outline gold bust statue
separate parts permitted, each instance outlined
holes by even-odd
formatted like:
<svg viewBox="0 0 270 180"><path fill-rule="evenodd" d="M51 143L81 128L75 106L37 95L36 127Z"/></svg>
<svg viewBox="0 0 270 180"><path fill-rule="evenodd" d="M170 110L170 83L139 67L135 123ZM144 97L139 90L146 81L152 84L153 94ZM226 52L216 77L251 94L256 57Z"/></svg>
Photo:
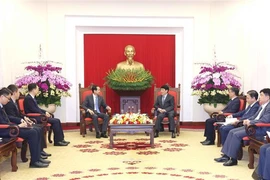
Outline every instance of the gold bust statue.
<svg viewBox="0 0 270 180"><path fill-rule="evenodd" d="M125 61L118 63L116 69L143 69L143 70L145 69L143 64L139 62L134 61L133 57L135 56L136 52L135 53L135 49L132 45L128 45L125 47L125 51L124 54L126 57L127 58L126 61Z"/></svg>

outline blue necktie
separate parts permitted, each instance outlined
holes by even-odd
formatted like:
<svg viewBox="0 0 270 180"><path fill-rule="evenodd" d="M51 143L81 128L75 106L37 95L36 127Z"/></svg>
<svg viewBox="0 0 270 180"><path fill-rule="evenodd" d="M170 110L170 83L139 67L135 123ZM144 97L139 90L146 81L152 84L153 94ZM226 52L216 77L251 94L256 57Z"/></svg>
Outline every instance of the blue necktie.
<svg viewBox="0 0 270 180"><path fill-rule="evenodd" d="M251 108L251 106L249 105L244 114L247 114Z"/></svg>
<svg viewBox="0 0 270 180"><path fill-rule="evenodd" d="M96 96L95 101L95 108L97 112L97 113L101 113L100 112L98 105L98 96Z"/></svg>
<svg viewBox="0 0 270 180"><path fill-rule="evenodd" d="M164 105L165 97L166 96L162 96L162 105Z"/></svg>

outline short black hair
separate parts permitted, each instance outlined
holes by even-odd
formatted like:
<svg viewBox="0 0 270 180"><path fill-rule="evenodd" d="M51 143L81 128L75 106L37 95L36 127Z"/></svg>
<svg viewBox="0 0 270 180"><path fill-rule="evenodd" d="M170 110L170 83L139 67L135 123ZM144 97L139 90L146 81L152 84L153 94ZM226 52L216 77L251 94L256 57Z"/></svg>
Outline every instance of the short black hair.
<svg viewBox="0 0 270 180"><path fill-rule="evenodd" d="M0 89L0 96L5 95L3 96L7 96L13 93L8 89L9 88L3 87L4 88Z"/></svg>
<svg viewBox="0 0 270 180"><path fill-rule="evenodd" d="M18 91L18 87L14 84L10 84L7 88L13 93Z"/></svg>
<svg viewBox="0 0 270 180"><path fill-rule="evenodd" d="M235 93L236 96L240 95L239 94L239 88L233 87L231 87L230 90Z"/></svg>
<svg viewBox="0 0 270 180"><path fill-rule="evenodd" d="M163 85L160 87L166 90L169 91L169 86L165 84L166 85Z"/></svg>
<svg viewBox="0 0 270 180"><path fill-rule="evenodd" d="M31 92L32 90L37 88L37 84L35 83L30 83L28 86L28 92Z"/></svg>
<svg viewBox="0 0 270 180"><path fill-rule="evenodd" d="M265 88L261 90L260 93L263 92L266 96L270 96L270 89L269 88Z"/></svg>
<svg viewBox="0 0 270 180"><path fill-rule="evenodd" d="M250 90L246 93L249 94L251 98L255 98L257 101L258 97L258 92L255 90Z"/></svg>
<svg viewBox="0 0 270 180"><path fill-rule="evenodd" d="M98 86L97 85L92 85L91 89L94 94L95 89L96 91Z"/></svg>

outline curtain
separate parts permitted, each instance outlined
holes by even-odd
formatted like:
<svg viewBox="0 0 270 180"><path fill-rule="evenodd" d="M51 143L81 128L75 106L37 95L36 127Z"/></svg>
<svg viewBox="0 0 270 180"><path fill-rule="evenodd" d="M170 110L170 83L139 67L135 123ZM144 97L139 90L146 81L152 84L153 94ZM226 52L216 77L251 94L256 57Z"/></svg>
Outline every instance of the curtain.
<svg viewBox="0 0 270 180"><path fill-rule="evenodd" d="M175 35L160 35L116 34L84 34L84 83L86 87L93 83L102 87L105 82L106 73L111 69L115 69L117 64L118 63L126 60L124 53L124 49L126 45L132 45L135 47L136 53L133 60L140 62L144 65L145 69L150 71L154 77L154 83L159 87L166 83L175 88ZM146 113L150 113L152 106L153 108L154 101L153 86L145 91L141 96L141 112ZM112 109L112 113L120 113L120 98L118 94L108 87L106 89L106 102Z"/></svg>

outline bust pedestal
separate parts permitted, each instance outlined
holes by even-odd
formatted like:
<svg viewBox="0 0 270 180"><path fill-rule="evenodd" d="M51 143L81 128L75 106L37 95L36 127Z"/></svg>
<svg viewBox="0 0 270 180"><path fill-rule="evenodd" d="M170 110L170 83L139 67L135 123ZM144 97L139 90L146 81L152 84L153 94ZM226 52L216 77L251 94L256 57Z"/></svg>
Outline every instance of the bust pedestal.
<svg viewBox="0 0 270 180"><path fill-rule="evenodd" d="M141 94L146 90L134 91L129 91L119 90L115 90L115 91L120 97L120 113L122 113L122 114L127 112L140 113L140 98Z"/></svg>

